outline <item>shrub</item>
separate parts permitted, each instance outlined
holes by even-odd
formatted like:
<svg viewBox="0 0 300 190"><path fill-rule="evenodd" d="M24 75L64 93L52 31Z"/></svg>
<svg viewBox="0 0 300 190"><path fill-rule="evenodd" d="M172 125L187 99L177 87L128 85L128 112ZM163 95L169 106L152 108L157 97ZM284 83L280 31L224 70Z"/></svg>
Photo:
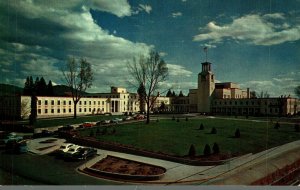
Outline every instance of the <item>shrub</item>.
<svg viewBox="0 0 300 190"><path fill-rule="evenodd" d="M235 138L240 138L240 131L241 130L237 129L236 128L235 135L234 134Z"/></svg>
<svg viewBox="0 0 300 190"><path fill-rule="evenodd" d="M295 127L295 132L300 132L300 129L299 124L295 124L294 129Z"/></svg>
<svg viewBox="0 0 300 190"><path fill-rule="evenodd" d="M188 117L186 117L185 121L188 121Z"/></svg>
<svg viewBox="0 0 300 190"><path fill-rule="evenodd" d="M190 146L188 155L191 157L193 157L197 154L196 153L195 147L192 143L191 146Z"/></svg>
<svg viewBox="0 0 300 190"><path fill-rule="evenodd" d="M173 120L175 120L175 116L173 114L172 119Z"/></svg>
<svg viewBox="0 0 300 190"><path fill-rule="evenodd" d="M280 127L280 125L277 121L274 127L274 129L279 129Z"/></svg>
<svg viewBox="0 0 300 190"><path fill-rule="evenodd" d="M217 134L217 131L215 127L213 127L211 131L211 134Z"/></svg>
<svg viewBox="0 0 300 190"><path fill-rule="evenodd" d="M93 137L94 135L94 131L92 129L90 132L90 135L88 136Z"/></svg>
<svg viewBox="0 0 300 190"><path fill-rule="evenodd" d="M158 118L157 120L156 118L156 122L159 122Z"/></svg>
<svg viewBox="0 0 300 190"><path fill-rule="evenodd" d="M102 132L103 135L107 134L107 127L105 127Z"/></svg>
<svg viewBox="0 0 300 190"><path fill-rule="evenodd" d="M113 127L112 134L115 134L116 133L116 129L114 128Z"/></svg>
<svg viewBox="0 0 300 190"><path fill-rule="evenodd" d="M100 133L99 127L98 129L97 127L96 134L97 135L101 134Z"/></svg>
<svg viewBox="0 0 300 190"><path fill-rule="evenodd" d="M204 126L201 122L199 129L200 130L204 130Z"/></svg>
<svg viewBox="0 0 300 190"><path fill-rule="evenodd" d="M179 118L177 118L177 122L180 122Z"/></svg>
<svg viewBox="0 0 300 190"><path fill-rule="evenodd" d="M211 154L211 149L209 145L207 144L206 143L203 153L206 157L207 156Z"/></svg>
<svg viewBox="0 0 300 190"><path fill-rule="evenodd" d="M214 143L213 148L213 154L219 154L220 152L220 151L219 147L217 143Z"/></svg>

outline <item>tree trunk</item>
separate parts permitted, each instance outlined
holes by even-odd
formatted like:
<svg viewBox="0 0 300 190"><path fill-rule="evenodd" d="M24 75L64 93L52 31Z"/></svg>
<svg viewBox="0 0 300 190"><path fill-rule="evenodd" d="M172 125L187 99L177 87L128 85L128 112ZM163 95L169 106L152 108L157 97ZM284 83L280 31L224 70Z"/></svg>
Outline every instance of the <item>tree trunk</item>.
<svg viewBox="0 0 300 190"><path fill-rule="evenodd" d="M77 117L77 108L76 110L77 106L77 102L74 101L74 117L72 118L76 119Z"/></svg>
<svg viewBox="0 0 300 190"><path fill-rule="evenodd" d="M150 122L150 109L149 111L150 107L148 102L147 105L147 117L146 124L149 124Z"/></svg>

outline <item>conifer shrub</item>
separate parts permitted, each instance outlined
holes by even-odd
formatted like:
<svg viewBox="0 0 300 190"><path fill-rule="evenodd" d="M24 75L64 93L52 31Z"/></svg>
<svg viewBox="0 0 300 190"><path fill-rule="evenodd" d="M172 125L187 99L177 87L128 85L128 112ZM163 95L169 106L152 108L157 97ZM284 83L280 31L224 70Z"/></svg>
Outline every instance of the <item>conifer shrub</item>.
<svg viewBox="0 0 300 190"><path fill-rule="evenodd" d="M236 138L240 138L240 130L238 129L236 129L234 137Z"/></svg>
<svg viewBox="0 0 300 190"><path fill-rule="evenodd" d="M92 137L94 136L94 132L95 131L91 130L89 136Z"/></svg>
<svg viewBox="0 0 300 190"><path fill-rule="evenodd" d="M204 126L201 122L199 129L200 130L204 130Z"/></svg>
<svg viewBox="0 0 300 190"><path fill-rule="evenodd" d="M294 129L295 127L295 132L300 132L300 128L299 124L295 124Z"/></svg>
<svg viewBox="0 0 300 190"><path fill-rule="evenodd" d="M196 154L196 150L194 145L192 143L191 146L190 146L188 155L191 157L194 157Z"/></svg>
<svg viewBox="0 0 300 190"><path fill-rule="evenodd" d="M214 143L213 148L213 154L219 154L220 152L219 145L216 143Z"/></svg>
<svg viewBox="0 0 300 190"><path fill-rule="evenodd" d="M188 121L188 117L187 118L186 116L185 121Z"/></svg>
<svg viewBox="0 0 300 190"><path fill-rule="evenodd" d="M274 129L279 129L280 127L280 125L277 121L274 127Z"/></svg>
<svg viewBox="0 0 300 190"><path fill-rule="evenodd" d="M217 134L217 131L215 127L213 127L211 131L211 134Z"/></svg>
<svg viewBox="0 0 300 190"><path fill-rule="evenodd" d="M173 122L175 120L175 116L173 114L172 118Z"/></svg>
<svg viewBox="0 0 300 190"><path fill-rule="evenodd" d="M180 122L179 118L177 118L177 122Z"/></svg>
<svg viewBox="0 0 300 190"><path fill-rule="evenodd" d="M204 156L207 156L211 154L211 149L209 145L207 144L206 144L203 152Z"/></svg>

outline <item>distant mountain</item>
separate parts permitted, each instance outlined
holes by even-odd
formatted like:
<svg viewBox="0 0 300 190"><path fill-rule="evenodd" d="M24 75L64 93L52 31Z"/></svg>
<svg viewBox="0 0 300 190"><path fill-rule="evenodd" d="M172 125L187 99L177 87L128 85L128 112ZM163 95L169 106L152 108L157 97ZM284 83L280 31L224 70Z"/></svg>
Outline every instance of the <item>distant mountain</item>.
<svg viewBox="0 0 300 190"><path fill-rule="evenodd" d="M23 88L13 85L7 84L0 84L0 93L1 97L3 95L14 95L19 94L19 95L23 93Z"/></svg>
<svg viewBox="0 0 300 190"><path fill-rule="evenodd" d="M0 84L0 96L5 95L22 95L23 93L23 89L24 88L13 85L7 84ZM61 85L55 85L57 86L53 86L54 96L71 96L71 88L67 87L69 86ZM83 95L87 95L90 93L84 92L82 92Z"/></svg>

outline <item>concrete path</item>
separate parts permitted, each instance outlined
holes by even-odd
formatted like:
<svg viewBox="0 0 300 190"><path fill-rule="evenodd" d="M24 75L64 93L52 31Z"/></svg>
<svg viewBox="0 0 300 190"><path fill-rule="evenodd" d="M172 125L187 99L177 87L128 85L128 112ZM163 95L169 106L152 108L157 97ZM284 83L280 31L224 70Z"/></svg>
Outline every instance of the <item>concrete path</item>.
<svg viewBox="0 0 300 190"><path fill-rule="evenodd" d="M61 144L65 142L67 140L63 139L62 139L47 137L45 138L40 138L27 141L27 143L28 151L35 154L42 155L50 153L60 148ZM53 140L53 142L49 143L42 143L46 141L47 140ZM47 148L48 147L50 148ZM43 149L44 148L46 149Z"/></svg>

